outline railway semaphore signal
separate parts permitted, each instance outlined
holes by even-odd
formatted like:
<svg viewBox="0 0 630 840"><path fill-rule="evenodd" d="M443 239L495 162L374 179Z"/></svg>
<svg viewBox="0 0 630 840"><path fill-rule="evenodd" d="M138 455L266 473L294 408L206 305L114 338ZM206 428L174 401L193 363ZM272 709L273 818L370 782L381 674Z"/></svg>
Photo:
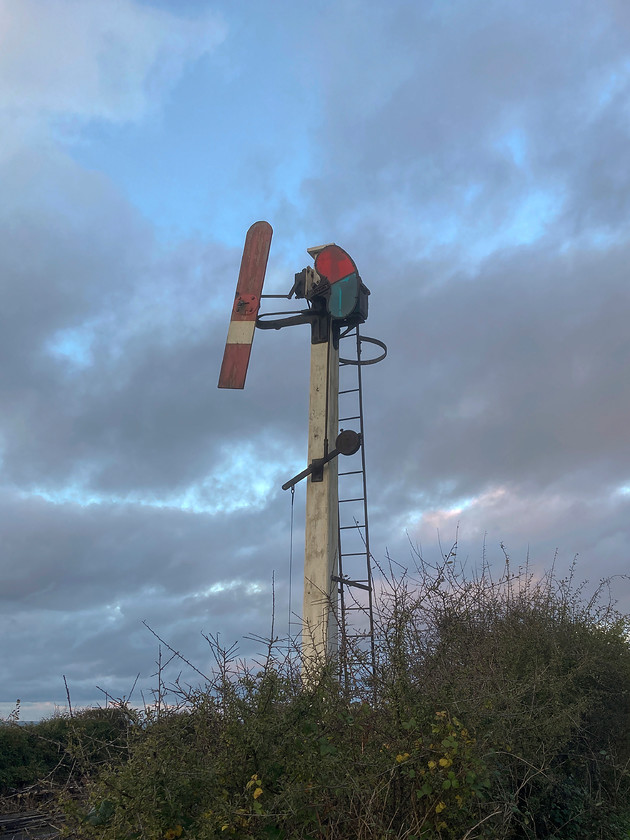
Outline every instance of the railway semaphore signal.
<svg viewBox="0 0 630 840"><path fill-rule="evenodd" d="M263 295L262 291L273 229L267 222L258 221L247 232L219 381L219 388L240 389L244 387L255 329L274 330L307 323L311 329L310 393L307 467L283 485L283 489L293 488L299 481L307 478L303 612L302 617L302 659L304 669L308 671L338 654L340 622L345 627L347 600L343 590L350 587L367 593L368 603L362 607L369 618L368 636L373 647L371 567L370 563L361 386L361 366L381 361L388 351L380 340L359 336L359 327L367 318L369 289L364 285L354 261L347 252L334 243L307 249L315 264L295 274L293 286L287 295ZM305 299L308 308L294 312L259 314L261 298ZM339 393L358 395L358 414L341 419L359 422L359 429L339 429ZM339 476L362 476L362 495L355 498L339 499ZM339 508L346 503L362 502L362 511L352 524L340 525ZM357 366L358 387L339 390L340 366ZM348 335L356 336L356 359L339 358L339 341ZM351 558L365 555L365 577L351 579L346 570ZM361 469L338 472L338 455L349 457L360 453ZM344 531L357 531L363 546L361 551L344 551ZM361 342L375 344L384 351L378 358L361 360Z"/></svg>

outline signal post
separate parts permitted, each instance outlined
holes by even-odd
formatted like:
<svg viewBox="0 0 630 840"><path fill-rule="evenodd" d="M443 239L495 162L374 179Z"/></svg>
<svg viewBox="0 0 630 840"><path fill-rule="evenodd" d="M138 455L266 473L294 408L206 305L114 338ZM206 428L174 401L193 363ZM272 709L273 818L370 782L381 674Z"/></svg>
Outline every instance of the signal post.
<svg viewBox="0 0 630 840"><path fill-rule="evenodd" d="M337 586L334 578L338 573L338 458L333 458L321 467L321 476L312 473L307 483L306 499L304 583L302 623L302 654L305 667L311 662L317 663L325 656L335 656L338 645ZM308 446L308 464L314 464L325 459L337 437L338 421L339 357L338 335L334 341L332 326L328 315L328 341L311 344Z"/></svg>
<svg viewBox="0 0 630 840"><path fill-rule="evenodd" d="M351 329L366 320L369 291L362 282L354 261L335 243L307 250L315 261L314 268L308 267L296 274L292 288L287 295L261 295L272 234L271 226L266 222L257 222L248 229L219 382L219 388L243 389L254 335L254 326L260 329L277 329L300 324L309 324L311 329L310 394L309 404L308 467L283 485L285 491L307 477L303 613L302 618L302 666L306 677L337 654L338 644L338 483L337 456L356 454L361 444L360 435L350 429L338 435L339 336L343 329ZM287 313L258 314L261 298L288 298L305 298L310 307L285 317Z"/></svg>

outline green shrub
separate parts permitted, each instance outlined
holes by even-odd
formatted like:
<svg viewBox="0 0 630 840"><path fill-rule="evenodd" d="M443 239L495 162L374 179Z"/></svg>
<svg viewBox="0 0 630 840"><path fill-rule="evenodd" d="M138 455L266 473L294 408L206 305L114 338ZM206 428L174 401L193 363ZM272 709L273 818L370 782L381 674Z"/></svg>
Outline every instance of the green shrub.
<svg viewBox="0 0 630 840"><path fill-rule="evenodd" d="M296 657L281 656L272 642L262 664L251 669L236 664L209 638L219 667L211 683L194 691L181 690L175 710L161 700L125 731L127 760L95 752L104 762L86 782L82 796L68 805L70 831L75 837L132 840L306 838L338 840L517 838L556 840L621 840L629 835L630 650L627 619L596 597L586 602L570 578L558 581L552 574L538 580L525 573L493 581L487 569L470 580L449 556L435 569L419 560L417 575L388 576L376 608L376 668L372 675L365 652L346 644L348 662L322 669L317 680L302 681Z"/></svg>
<svg viewBox="0 0 630 840"><path fill-rule="evenodd" d="M11 791L47 778L49 782L64 783L71 774L93 772L100 764L114 760L123 760L126 756L127 735L129 711L118 708L103 709L87 709L72 715L58 715L34 724L20 725L15 721L0 724L0 795L5 795Z"/></svg>

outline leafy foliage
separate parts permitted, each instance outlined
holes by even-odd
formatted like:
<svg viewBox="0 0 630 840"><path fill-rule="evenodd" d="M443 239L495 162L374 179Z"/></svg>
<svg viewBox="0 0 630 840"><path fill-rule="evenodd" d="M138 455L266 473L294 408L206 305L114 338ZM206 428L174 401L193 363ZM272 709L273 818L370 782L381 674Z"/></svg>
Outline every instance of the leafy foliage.
<svg viewBox="0 0 630 840"><path fill-rule="evenodd" d="M345 669L332 662L304 680L297 655L288 655L271 639L260 663L247 667L209 638L217 665L212 681L196 690L173 686L176 703L168 705L162 695L129 726L133 713L123 707L125 748L94 753L101 762L85 782L80 796L66 802L71 836L107 840L192 839L324 838L458 840L481 838L569 840L623 840L630 829L629 781L630 749L630 650L627 621L605 598L605 584L588 600L571 575L559 581L552 573L537 579L525 570L511 575L507 555L505 573L496 582L487 568L468 578L451 552L436 568L419 559L414 574L380 570L384 584L377 600L376 668L372 674L365 651L348 643Z"/></svg>
<svg viewBox="0 0 630 840"><path fill-rule="evenodd" d="M66 781L72 774L92 772L101 764L108 762L114 757L121 757L126 749L129 717L127 712L119 708L104 709L88 709L73 715L58 715L34 724L19 725L17 713L10 716L8 721L0 725L0 794L6 794L25 785L33 784L45 778L58 784Z"/></svg>

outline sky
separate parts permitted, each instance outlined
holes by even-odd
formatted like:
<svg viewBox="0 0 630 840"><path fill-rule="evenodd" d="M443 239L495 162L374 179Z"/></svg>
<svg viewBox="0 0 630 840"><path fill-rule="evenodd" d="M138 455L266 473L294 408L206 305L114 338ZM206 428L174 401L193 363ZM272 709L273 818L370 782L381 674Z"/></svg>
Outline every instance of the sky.
<svg viewBox="0 0 630 840"><path fill-rule="evenodd" d="M291 599L289 594L290 498L280 485L306 466L309 340L307 327L257 333L245 391L216 389L245 232L259 218L274 227L265 291L287 293L295 273L311 263L306 248L334 240L351 254L372 294L365 333L388 343L389 357L363 374L372 550L377 561L413 565L415 549L430 560L458 538L459 556L472 570L485 559L501 568L504 544L513 564L566 570L577 555L577 577L595 582L609 576L621 609L630 610L630 385L630 296L630 7L625 0L388 0L314 0L308 4L276 0L0 0L0 686L0 716L21 699L23 719L36 719L65 707L65 677L75 706L128 696L139 674L134 702L151 696L159 649L147 625L205 673L212 661L205 634L217 634L247 657L256 649L248 635L268 635L274 597L277 635L288 632L288 606L300 613L305 483L296 488Z"/></svg>

